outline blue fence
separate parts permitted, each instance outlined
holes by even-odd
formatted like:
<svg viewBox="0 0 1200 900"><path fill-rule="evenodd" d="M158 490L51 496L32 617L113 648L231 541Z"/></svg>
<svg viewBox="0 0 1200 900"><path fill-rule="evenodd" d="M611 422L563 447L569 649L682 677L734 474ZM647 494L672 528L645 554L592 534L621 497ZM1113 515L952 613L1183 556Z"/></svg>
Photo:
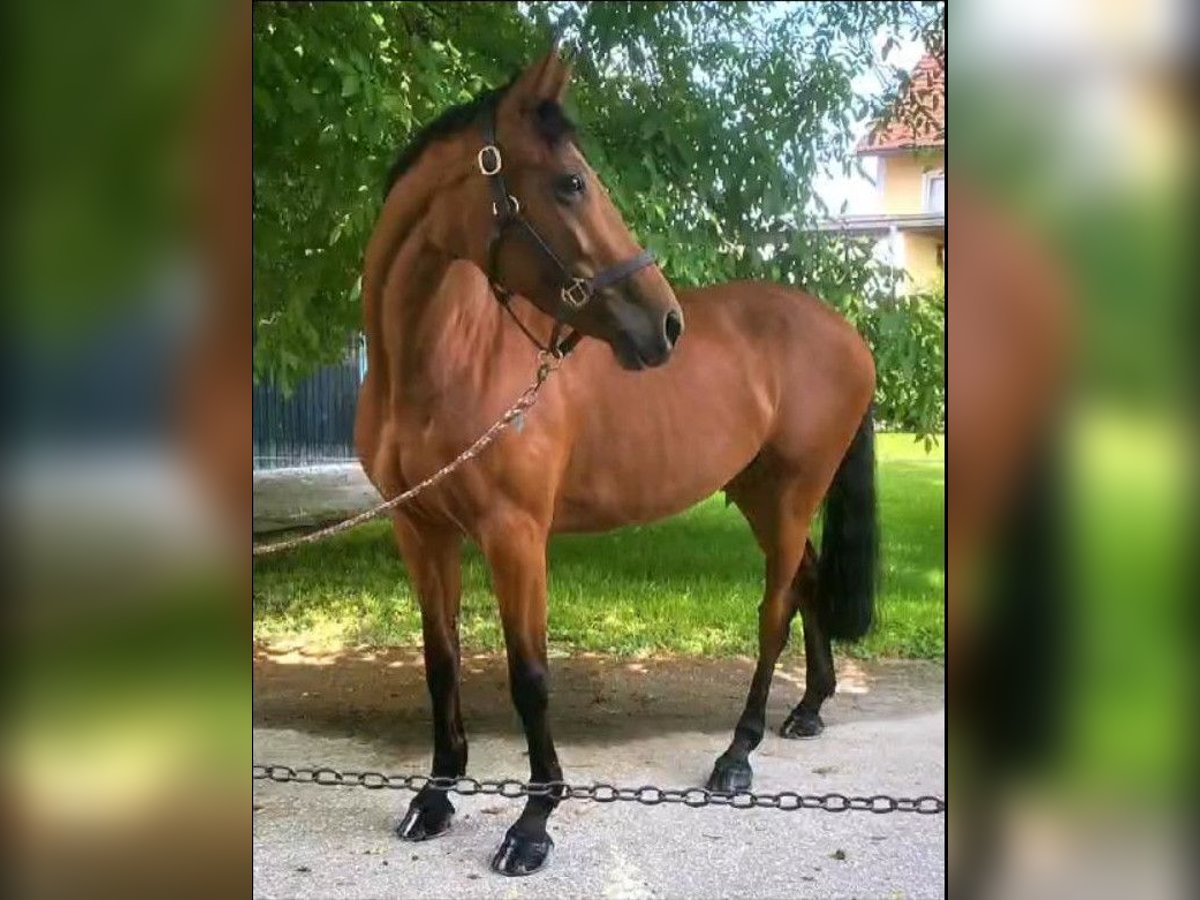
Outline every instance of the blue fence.
<svg viewBox="0 0 1200 900"><path fill-rule="evenodd" d="M353 444L353 432L357 396L365 368L365 351L361 343L356 343L343 363L323 367L299 384L289 397L271 384L255 385L253 401L253 466L255 470L356 460Z"/></svg>

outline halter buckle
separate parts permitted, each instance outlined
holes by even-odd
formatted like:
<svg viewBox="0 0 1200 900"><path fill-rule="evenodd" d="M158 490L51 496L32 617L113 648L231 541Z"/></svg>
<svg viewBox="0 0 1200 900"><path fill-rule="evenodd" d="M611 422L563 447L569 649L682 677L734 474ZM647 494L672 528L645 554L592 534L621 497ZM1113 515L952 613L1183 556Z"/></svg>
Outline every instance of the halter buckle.
<svg viewBox="0 0 1200 900"><path fill-rule="evenodd" d="M586 280L577 277L561 290L561 298L564 304L573 309L579 310L590 300L590 291Z"/></svg>
<svg viewBox="0 0 1200 900"><path fill-rule="evenodd" d="M486 176L493 176L499 173L502 168L502 158L498 147L492 144L487 144L477 153L477 162L480 172ZM490 168L485 162L484 157L486 153L490 153L494 159L494 168Z"/></svg>

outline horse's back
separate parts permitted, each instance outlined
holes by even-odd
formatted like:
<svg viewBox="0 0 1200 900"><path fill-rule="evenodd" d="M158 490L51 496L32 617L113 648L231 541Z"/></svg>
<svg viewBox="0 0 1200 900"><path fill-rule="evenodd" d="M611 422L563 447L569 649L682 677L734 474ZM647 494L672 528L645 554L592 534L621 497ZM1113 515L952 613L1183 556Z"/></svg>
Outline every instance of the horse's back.
<svg viewBox="0 0 1200 900"><path fill-rule="evenodd" d="M849 394L871 393L874 387L874 363L869 349L855 328L834 308L805 291L785 285L758 281L738 281L680 292L678 296L684 311L688 329L723 332L733 341L747 343L749 351L764 354L789 374L799 364L808 376L839 381Z"/></svg>
<svg viewBox="0 0 1200 900"><path fill-rule="evenodd" d="M774 420L769 443L783 454L794 457L808 457L827 444L839 454L849 442L868 407L875 389L875 366L870 350L853 325L832 307L803 290L767 282L739 281L683 292L679 296L689 332L712 333L718 342L738 347L747 364L764 372L759 378L773 389Z"/></svg>

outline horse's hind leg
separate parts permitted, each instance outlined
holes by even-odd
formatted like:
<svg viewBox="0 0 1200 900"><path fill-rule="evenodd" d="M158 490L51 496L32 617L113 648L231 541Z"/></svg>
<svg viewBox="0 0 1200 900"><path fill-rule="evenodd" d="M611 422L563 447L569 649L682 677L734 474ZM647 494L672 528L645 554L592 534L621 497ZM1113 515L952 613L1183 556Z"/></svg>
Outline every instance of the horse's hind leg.
<svg viewBox="0 0 1200 900"><path fill-rule="evenodd" d="M458 618L461 593L461 535L453 529L416 525L401 513L394 518L394 531L421 607L425 671L432 709L434 747L432 772L434 776L456 777L465 774L467 762L467 744L461 718L459 698L459 674L460 668ZM415 796L396 829L397 835L404 840L418 841L437 836L449 828L454 810L445 792L425 787Z"/></svg>
<svg viewBox="0 0 1200 900"><path fill-rule="evenodd" d="M809 522L819 496L798 480L785 480L768 475L759 463L757 471L751 470L728 489L728 494L746 516L766 558L765 590L759 613L759 656L744 709L729 747L717 760L707 783L708 789L726 791L748 789L753 778L748 756L760 743L764 734L766 705L775 665L788 640L791 623L804 593L802 581L813 578L815 556L807 539Z"/></svg>
<svg viewBox="0 0 1200 900"><path fill-rule="evenodd" d="M797 600L802 621L804 635L806 670L805 691L800 702L789 714L780 728L780 735L786 738L803 738L816 736L823 730L824 724L819 714L822 703L835 693L836 680L833 662L831 640L820 619L816 601L816 555L810 542L807 546L803 565L795 586L798 593Z"/></svg>

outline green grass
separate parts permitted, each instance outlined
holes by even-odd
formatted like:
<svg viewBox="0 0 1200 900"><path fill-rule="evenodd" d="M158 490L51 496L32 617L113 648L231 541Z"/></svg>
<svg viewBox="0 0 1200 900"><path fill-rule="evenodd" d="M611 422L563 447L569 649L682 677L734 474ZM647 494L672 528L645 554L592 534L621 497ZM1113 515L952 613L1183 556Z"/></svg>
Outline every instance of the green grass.
<svg viewBox="0 0 1200 900"><path fill-rule="evenodd" d="M550 551L550 631L552 648L634 655L665 652L705 655L756 654L757 606L761 596L763 560L741 515L718 495L667 521L596 536L560 536L552 540ZM386 521L255 563L255 634L261 638L297 638L317 644L391 646L420 644L420 615ZM944 649L943 456L940 447L927 454L911 435L885 434L878 439L884 567L879 623L871 636L848 649L857 655L941 658ZM464 650L499 650L503 645L486 569L473 547L466 554L461 628ZM797 639L789 652L799 652Z"/></svg>

